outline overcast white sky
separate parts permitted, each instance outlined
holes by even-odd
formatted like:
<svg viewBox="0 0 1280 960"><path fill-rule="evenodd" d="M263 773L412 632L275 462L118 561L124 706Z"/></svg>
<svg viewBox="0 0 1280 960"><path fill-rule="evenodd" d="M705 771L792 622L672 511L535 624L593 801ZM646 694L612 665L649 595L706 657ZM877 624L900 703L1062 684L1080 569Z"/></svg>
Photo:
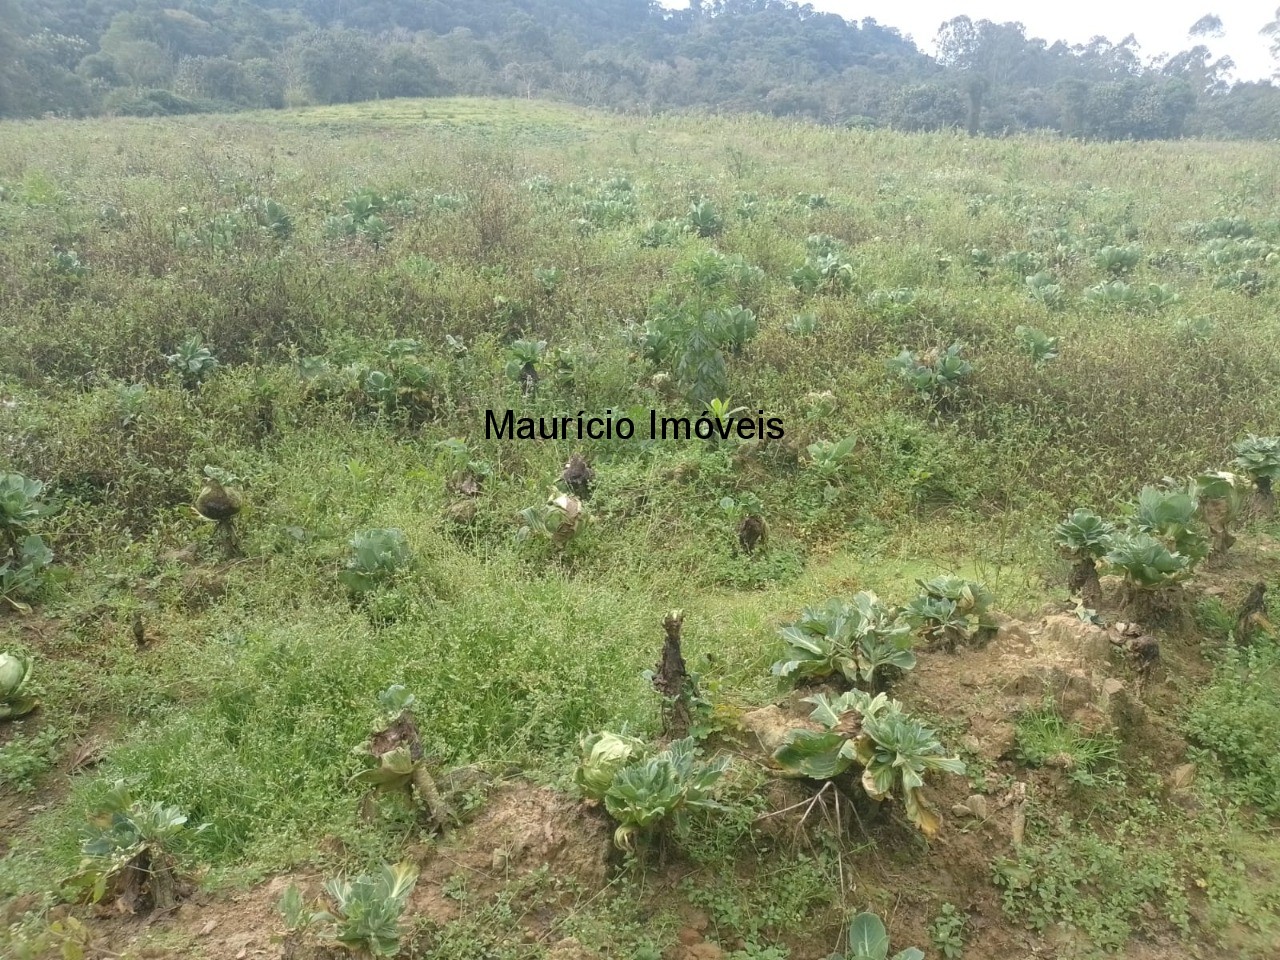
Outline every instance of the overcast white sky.
<svg viewBox="0 0 1280 960"><path fill-rule="evenodd" d="M838 13L850 20L869 17L912 36L922 49L933 54L937 28L946 20L963 13L975 20L1021 21L1031 36L1082 44L1098 34L1117 42L1129 34L1136 34L1144 59L1183 50L1197 43L1206 43L1216 56L1230 55L1237 65L1236 77L1247 80L1265 79L1280 67L1269 55L1269 41L1258 32L1276 16L1276 0L1084 0L1045 3L1032 0L809 0L815 9ZM1191 41L1187 36L1190 26L1207 13L1215 13L1224 20L1224 37ZM687 6L687 0L661 0L673 9Z"/></svg>

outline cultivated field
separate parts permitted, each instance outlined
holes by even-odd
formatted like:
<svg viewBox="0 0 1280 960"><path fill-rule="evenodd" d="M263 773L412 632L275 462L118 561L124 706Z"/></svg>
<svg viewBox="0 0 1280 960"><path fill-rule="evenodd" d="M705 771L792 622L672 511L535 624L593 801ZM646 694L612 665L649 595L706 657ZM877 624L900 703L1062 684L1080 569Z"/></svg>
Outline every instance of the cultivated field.
<svg viewBox="0 0 1280 960"><path fill-rule="evenodd" d="M211 119L0 123L0 656L0 903L0 955L86 957L398 956L466 960L859 958L860 910L883 917L893 947L943 957L1273 957L1280 934L1280 649L1255 584L1275 583L1280 557L1268 493L1280 451L1280 147L1191 143L1101 144L844 131L755 119L615 117L536 102L433 99ZM532 440L486 436L486 411L521 418L632 419L631 438ZM650 418L686 419L692 439L651 438Z"/></svg>

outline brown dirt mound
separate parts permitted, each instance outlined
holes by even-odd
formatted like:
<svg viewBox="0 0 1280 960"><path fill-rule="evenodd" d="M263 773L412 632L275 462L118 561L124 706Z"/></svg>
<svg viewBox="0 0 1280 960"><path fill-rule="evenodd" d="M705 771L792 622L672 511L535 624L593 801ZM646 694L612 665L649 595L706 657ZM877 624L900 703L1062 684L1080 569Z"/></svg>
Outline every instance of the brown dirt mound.
<svg viewBox="0 0 1280 960"><path fill-rule="evenodd" d="M477 817L427 856L407 915L422 915L441 925L459 917L460 903L444 894L446 885L463 881L468 891L482 898L492 896L517 877L547 865L556 876L574 880L580 889L593 892L607 885L613 830L604 814L585 807L577 801L548 789L514 781L495 791Z"/></svg>

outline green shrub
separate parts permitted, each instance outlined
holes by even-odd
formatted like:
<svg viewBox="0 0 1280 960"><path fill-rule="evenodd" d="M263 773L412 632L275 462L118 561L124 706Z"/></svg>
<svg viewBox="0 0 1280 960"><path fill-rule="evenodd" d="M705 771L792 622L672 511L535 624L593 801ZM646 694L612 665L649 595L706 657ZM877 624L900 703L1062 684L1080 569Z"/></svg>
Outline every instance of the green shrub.
<svg viewBox="0 0 1280 960"><path fill-rule="evenodd" d="M1231 795L1272 817L1280 816L1280 648L1273 639L1259 639L1246 649L1228 648L1216 668L1212 679L1197 697L1186 719L1185 728L1189 739L1211 753L1226 775L1223 786Z"/></svg>

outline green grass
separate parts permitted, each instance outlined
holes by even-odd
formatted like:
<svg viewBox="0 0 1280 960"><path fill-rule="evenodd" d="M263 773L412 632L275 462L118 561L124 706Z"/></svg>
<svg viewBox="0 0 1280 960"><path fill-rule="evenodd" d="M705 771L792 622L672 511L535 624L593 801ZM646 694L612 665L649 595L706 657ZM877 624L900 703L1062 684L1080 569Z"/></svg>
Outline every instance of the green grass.
<svg viewBox="0 0 1280 960"><path fill-rule="evenodd" d="M867 588L898 604L916 594L914 580L950 572L988 584L1003 611L1027 612L1061 593L1065 568L1048 541L1052 524L1076 505L1112 514L1144 484L1226 464L1230 442L1277 420L1276 284L1246 293L1222 284L1244 267L1272 282L1280 249L1274 145L1170 143L1084 145L1039 138L993 140L844 131L753 118L613 117L551 104L440 99L201 119L8 123L0 148L0 266L0 467L46 480L63 509L40 525L63 567L38 603L41 631L0 618L0 645L35 651L45 728L74 736L105 729L111 741L101 766L66 778L44 775L43 732L24 733L0 752L0 775L18 787L66 784L44 813L24 824L22 851L0 863L0 892L48 890L77 863L78 827L116 777L208 824L192 851L213 882L249 879L309 861L337 868L394 858L415 833L403 818L361 819L351 778L386 685L400 682L416 694L425 742L443 763L519 763L538 779L563 780L580 733L606 727L656 732L660 705L640 675L658 659L665 611L684 608L686 657L737 708L770 702L777 628L806 606ZM681 368L644 359L645 321L742 305L756 314L760 333L726 359L719 397L784 420L781 442L507 442L483 438L484 411L701 414L680 389ZM764 951L828 907L854 908L792 856L773 873L698 889L726 931ZM1193 727L1236 779L1224 795L1258 805L1269 781L1255 756L1275 707L1263 662L1236 688L1225 671L1193 714ZM567 458L581 446L598 474L585 529L565 550L517 537L517 511L543 502ZM1174 897L1186 862L1155 853L1134 868L1152 882L1081 907L1040 892L1035 917L1069 920L1101 944L1138 925L1129 902L1140 893ZM378 526L403 530L415 557L409 570L359 603L338 582L353 533ZM208 464L244 478L243 558L224 564L189 507ZM906 347L920 355L960 339L975 370L954 402L935 406L893 378L885 363ZM1044 714L1019 724L1025 759L1073 755L1077 770L1105 766L1112 747ZM1135 867L1109 839L1090 847L1066 827L1029 868L1065 878ZM1096 260L1104 246L1140 246L1128 284L1171 286L1179 299L1165 305L1103 305L1086 292L1111 276ZM491 468L466 529L448 523L450 465L436 444L456 436ZM423 381L392 410L365 389L368 372L389 369L388 341L416 338ZM853 276L848 288L805 293L790 282L816 234L834 236ZM767 550L747 558L718 502L747 495L759 499L771 531ZM200 390L182 389L164 357L197 332L222 363ZM651 222L682 219L703 198L717 209L723 232L645 246ZM527 398L505 369L513 339L549 342L537 395ZM385 234L335 226L357 191L387 196ZM855 437L854 453L830 481L808 465L808 445ZM294 231L285 239L253 221L249 197L271 197L289 212ZM1036 367L1015 331L1022 324L1060 338L1060 358ZM526 956L462 927L431 934L480 955ZM1025 273L1048 269L1064 292L1055 308L1028 298ZM574 921L589 940L627 908L596 904ZM1243 250L1211 240L1232 216L1264 246ZM617 944L656 951L636 917L618 920ZM714 835L697 842L728 859L736 845ZM300 375L306 358L327 363L328 380ZM149 642L138 650L129 625L141 613ZM812 334L788 329L806 311L817 317ZM125 405L118 387L137 382L146 391ZM533 271L562 271L550 293ZM82 275L53 254L74 248ZM1222 902L1244 902L1224 879Z"/></svg>
<svg viewBox="0 0 1280 960"><path fill-rule="evenodd" d="M1041 709L1023 714L1016 723L1017 757L1024 764L1035 767L1050 766L1065 769L1072 781L1086 785L1106 783L1111 776L1122 772L1114 768L1119 763L1120 741L1108 731L1088 735L1077 723L1065 721L1051 704Z"/></svg>

